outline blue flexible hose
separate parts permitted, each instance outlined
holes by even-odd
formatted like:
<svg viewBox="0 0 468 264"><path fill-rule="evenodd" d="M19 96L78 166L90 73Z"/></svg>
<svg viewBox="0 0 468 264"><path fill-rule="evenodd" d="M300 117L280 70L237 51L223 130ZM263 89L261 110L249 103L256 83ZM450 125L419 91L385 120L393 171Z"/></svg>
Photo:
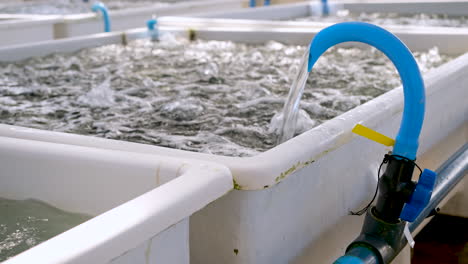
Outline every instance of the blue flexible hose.
<svg viewBox="0 0 468 264"><path fill-rule="evenodd" d="M92 7L92 11L95 12L101 12L104 22L104 32L110 32L111 30L111 24L109 15L107 7L103 3L99 2L96 2Z"/></svg>
<svg viewBox="0 0 468 264"><path fill-rule="evenodd" d="M329 48L337 44L350 41L362 42L375 47L382 52L392 61L399 73L403 85L404 95L404 107L403 116L398 134L396 138L393 154L402 156L415 161L418 145L418 141L424 119L425 105L425 92L424 83L418 66L411 52L401 40L391 33L380 27L371 24L360 22L344 22L325 28L316 35L310 45L310 52L308 64L308 70L311 71L318 58Z"/></svg>

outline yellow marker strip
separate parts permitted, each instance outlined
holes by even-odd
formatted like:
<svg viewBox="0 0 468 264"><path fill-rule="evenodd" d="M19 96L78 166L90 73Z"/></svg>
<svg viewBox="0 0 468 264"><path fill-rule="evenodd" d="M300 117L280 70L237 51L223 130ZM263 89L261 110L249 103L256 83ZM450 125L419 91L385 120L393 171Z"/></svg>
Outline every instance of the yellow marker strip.
<svg viewBox="0 0 468 264"><path fill-rule="evenodd" d="M369 139L378 143L382 144L386 146L392 146L395 144L395 140L375 131L362 125L358 124L353 128L352 132L361 136Z"/></svg>

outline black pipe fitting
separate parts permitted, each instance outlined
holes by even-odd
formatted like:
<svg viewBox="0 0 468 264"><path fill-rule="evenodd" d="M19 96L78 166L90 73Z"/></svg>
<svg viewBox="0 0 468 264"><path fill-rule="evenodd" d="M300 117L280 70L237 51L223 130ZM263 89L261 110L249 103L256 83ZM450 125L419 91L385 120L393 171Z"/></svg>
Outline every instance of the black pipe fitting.
<svg viewBox="0 0 468 264"><path fill-rule="evenodd" d="M413 161L403 158L401 159L397 157L386 154L383 163L388 163L386 170L379 180L379 191L374 213L376 217L385 222L390 223L398 223L404 205L410 198L415 188L416 184L411 181L415 165Z"/></svg>
<svg viewBox="0 0 468 264"><path fill-rule="evenodd" d="M348 255L353 255L362 251L363 248L372 252L374 257L370 258L368 263L384 264L390 263L408 242L404 236L405 221L400 220L400 216L406 202L407 203L415 189L416 183L412 182L412 177L415 165L414 162L405 158L391 155L385 155L383 163L388 163L384 173L379 180L379 190L376 205L369 210L367 212L361 233L356 240L349 245L346 251Z"/></svg>

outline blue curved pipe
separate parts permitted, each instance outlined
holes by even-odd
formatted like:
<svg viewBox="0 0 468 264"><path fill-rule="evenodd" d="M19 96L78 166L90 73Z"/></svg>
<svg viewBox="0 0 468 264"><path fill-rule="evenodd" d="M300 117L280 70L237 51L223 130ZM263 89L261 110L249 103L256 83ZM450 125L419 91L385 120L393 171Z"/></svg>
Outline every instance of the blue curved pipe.
<svg viewBox="0 0 468 264"><path fill-rule="evenodd" d="M396 138L393 154L402 156L415 161L418 147L418 142L420 133L424 119L425 105L425 90L423 80L417 64L411 52L401 40L391 33L382 28L371 24L360 22L344 22L326 28L319 32L314 38L310 46L310 51L308 65L309 73L318 59L328 48L337 44L350 41L362 42L375 47L382 52L392 61L399 73L403 85L404 95L404 107L403 116L398 134Z"/></svg>
<svg viewBox="0 0 468 264"><path fill-rule="evenodd" d="M157 25L157 20L155 19L151 19L147 21L147 28L150 30L155 30L155 26Z"/></svg>
<svg viewBox="0 0 468 264"><path fill-rule="evenodd" d="M110 18L109 16L107 7L103 3L99 2L97 2L91 8L93 12L101 12L104 22L104 32L110 32L111 30L111 25Z"/></svg>
<svg viewBox="0 0 468 264"><path fill-rule="evenodd" d="M147 21L147 27L149 31L150 37L151 35L151 40L155 41L159 39L159 33L156 27L158 23L156 19L151 19Z"/></svg>
<svg viewBox="0 0 468 264"><path fill-rule="evenodd" d="M270 4L270 0L264 0L264 6L269 6Z"/></svg>
<svg viewBox="0 0 468 264"><path fill-rule="evenodd" d="M327 0L321 0L322 6L322 14L327 16L328 14L329 16L329 11L330 11L329 7L328 2Z"/></svg>
<svg viewBox="0 0 468 264"><path fill-rule="evenodd" d="M251 7L255 7L256 5L256 0L250 0L249 3L250 8Z"/></svg>

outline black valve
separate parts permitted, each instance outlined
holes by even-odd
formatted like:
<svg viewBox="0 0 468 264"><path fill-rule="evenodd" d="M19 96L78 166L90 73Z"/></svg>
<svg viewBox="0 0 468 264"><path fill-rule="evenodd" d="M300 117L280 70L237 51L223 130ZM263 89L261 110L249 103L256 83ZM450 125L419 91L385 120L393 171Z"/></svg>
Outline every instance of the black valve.
<svg viewBox="0 0 468 264"><path fill-rule="evenodd" d="M390 223L398 223L399 221L400 215L406 202L408 201L415 189L416 184L411 181L415 165L414 162L405 158L401 158L397 156L387 155L386 154L383 162L387 164L386 170L379 180L379 191L376 205L374 211L376 217L385 222Z"/></svg>

